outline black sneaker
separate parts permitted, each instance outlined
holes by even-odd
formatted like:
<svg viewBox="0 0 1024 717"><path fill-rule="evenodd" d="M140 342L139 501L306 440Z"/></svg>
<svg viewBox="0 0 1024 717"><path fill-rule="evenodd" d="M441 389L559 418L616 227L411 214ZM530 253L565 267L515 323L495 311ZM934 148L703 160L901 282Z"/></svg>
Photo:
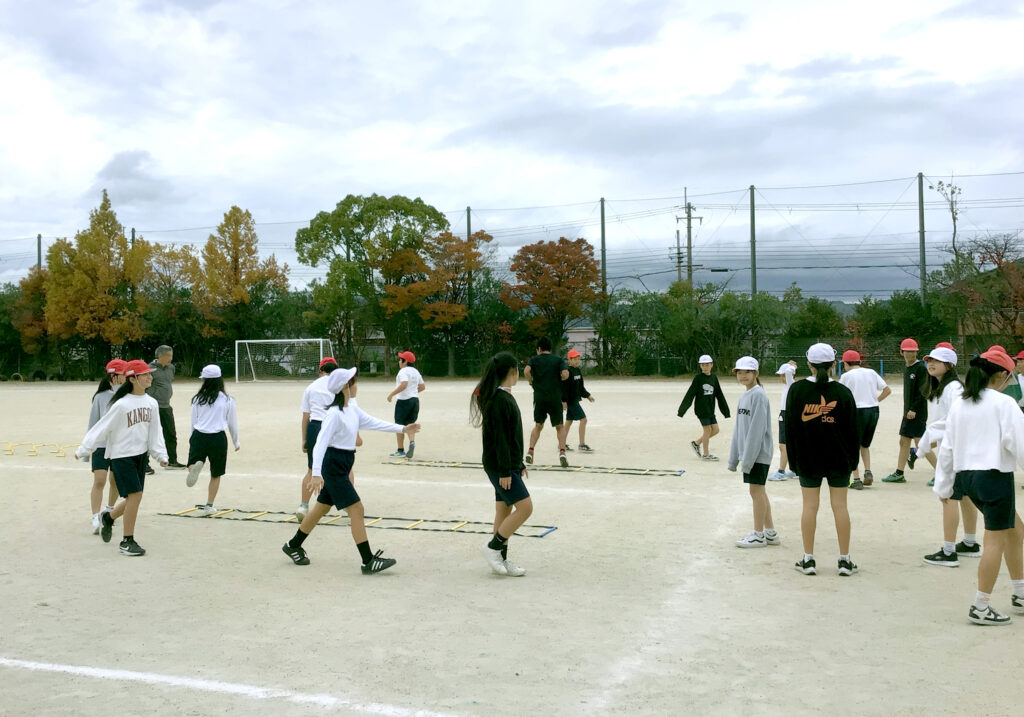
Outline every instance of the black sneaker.
<svg viewBox="0 0 1024 717"><path fill-rule="evenodd" d="M917 459L917 455L915 451L911 449L907 462L907 467L912 470L913 470Z"/></svg>
<svg viewBox="0 0 1024 717"><path fill-rule="evenodd" d="M806 560L802 559L795 563L795 569L806 575L816 575L816 567L814 559Z"/></svg>
<svg viewBox="0 0 1024 717"><path fill-rule="evenodd" d="M874 480L872 471L868 470L865 470L864 475L863 482L864 486L868 487L872 485Z"/></svg>
<svg viewBox="0 0 1024 717"><path fill-rule="evenodd" d="M1019 614L1024 614L1024 597L1015 595L1011 595L1011 604L1015 612Z"/></svg>
<svg viewBox="0 0 1024 717"><path fill-rule="evenodd" d="M145 469L145 474L147 475L151 475L155 474L155 470L150 466L146 465L148 466Z"/></svg>
<svg viewBox="0 0 1024 717"><path fill-rule="evenodd" d="M560 451L559 460L561 467L566 468L570 465L569 464L567 458L564 451Z"/></svg>
<svg viewBox="0 0 1024 717"><path fill-rule="evenodd" d="M849 559L838 559L838 572L840 576L849 576L858 571L858 566Z"/></svg>
<svg viewBox="0 0 1024 717"><path fill-rule="evenodd" d="M381 557L382 550L378 550L373 556L368 564L361 565L362 574L371 574L383 571L395 565L397 561L394 559Z"/></svg>
<svg viewBox="0 0 1024 717"><path fill-rule="evenodd" d="M524 459L525 464L532 464L534 456L532 451L528 451Z"/></svg>
<svg viewBox="0 0 1024 717"><path fill-rule="evenodd" d="M182 464L177 461L170 461L166 467L167 469L174 470L180 470L188 468L186 465Z"/></svg>
<svg viewBox="0 0 1024 717"><path fill-rule="evenodd" d="M299 547L291 547L289 543L286 542L282 547L282 551L291 558L296 565L308 565L310 562L303 548Z"/></svg>
<svg viewBox="0 0 1024 717"><path fill-rule="evenodd" d="M100 514L101 524L101 538L105 543L109 543L111 539L114 522L108 511L105 511Z"/></svg>
<svg viewBox="0 0 1024 717"><path fill-rule="evenodd" d="M695 441L690 442L691 447L694 451L698 458L703 458L702 453L700 445Z"/></svg>
<svg viewBox="0 0 1024 717"><path fill-rule="evenodd" d="M940 548L936 553L924 556L924 562L933 565L951 567L959 567L959 561L956 553L948 554Z"/></svg>
<svg viewBox="0 0 1024 717"><path fill-rule="evenodd" d="M995 612L989 605L981 610L972 605L969 610L968 616L970 621L976 624L983 625L1002 625L1009 624L1011 620L1010 616L1005 616Z"/></svg>
<svg viewBox="0 0 1024 717"><path fill-rule="evenodd" d="M857 490L863 490L864 484L860 478L855 478L849 486L850 489Z"/></svg>
<svg viewBox="0 0 1024 717"><path fill-rule="evenodd" d="M970 545L966 544L963 540L956 544L956 552L958 556L980 558L982 550L980 543L974 543Z"/></svg>
<svg viewBox="0 0 1024 717"><path fill-rule="evenodd" d="M122 540L119 547L121 555L132 556L136 557L145 555L146 551L132 539L128 540Z"/></svg>

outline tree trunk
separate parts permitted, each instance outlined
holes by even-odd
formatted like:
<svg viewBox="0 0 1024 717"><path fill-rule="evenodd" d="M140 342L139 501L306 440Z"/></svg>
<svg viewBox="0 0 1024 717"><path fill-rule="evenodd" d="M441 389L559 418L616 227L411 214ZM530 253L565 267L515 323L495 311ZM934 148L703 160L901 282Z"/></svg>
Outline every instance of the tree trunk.
<svg viewBox="0 0 1024 717"><path fill-rule="evenodd" d="M447 373L448 377L455 377L455 348L453 339L449 338L447 347L448 349L448 369Z"/></svg>

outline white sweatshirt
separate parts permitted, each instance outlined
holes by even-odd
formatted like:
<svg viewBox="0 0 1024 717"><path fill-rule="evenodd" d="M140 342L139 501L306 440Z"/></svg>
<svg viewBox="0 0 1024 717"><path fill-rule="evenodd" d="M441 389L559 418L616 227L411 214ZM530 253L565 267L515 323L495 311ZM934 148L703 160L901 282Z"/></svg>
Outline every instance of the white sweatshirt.
<svg viewBox="0 0 1024 717"><path fill-rule="evenodd" d="M76 451L76 457L85 461L99 445L106 445L105 458L112 459L137 456L148 452L161 463L169 461L162 432L157 401L148 395L136 395L130 393L111 405L107 412L87 433Z"/></svg>
<svg viewBox="0 0 1024 717"><path fill-rule="evenodd" d="M205 434L214 434L229 430L235 449L239 448L237 421L235 402L223 392L219 392L217 398L213 404L199 404L194 397L191 406L191 422L193 429Z"/></svg>
<svg viewBox="0 0 1024 717"><path fill-rule="evenodd" d="M946 418L945 436L939 448L935 479L934 492L941 498L950 498L956 473L967 470L996 470L1011 474L1017 464L1024 466L1024 417L1014 398L990 389L984 389L977 404L961 397L954 401Z"/></svg>
<svg viewBox="0 0 1024 717"><path fill-rule="evenodd" d="M115 394L115 390L111 389L97 394L93 397L87 429L91 429L102 417L108 410L110 401ZM105 447L105 443L101 443L96 449Z"/></svg>
<svg viewBox="0 0 1024 717"><path fill-rule="evenodd" d="M932 445L940 443L944 439L947 418L951 407L956 400L962 396L963 386L959 381L955 380L946 385L938 399L931 398L928 402L928 426L920 442L926 453Z"/></svg>
<svg viewBox="0 0 1024 717"><path fill-rule="evenodd" d="M302 399L301 408L302 413L310 413L310 420L322 421L328 409L335 399L335 394L326 387L329 374L318 378L305 389Z"/></svg>
<svg viewBox="0 0 1024 717"><path fill-rule="evenodd" d="M328 447L345 450L355 451L358 431L362 429L399 433L403 432L405 426L375 418L351 404L343 410L336 406L329 409L323 422L313 450L312 475L322 477L322 463Z"/></svg>

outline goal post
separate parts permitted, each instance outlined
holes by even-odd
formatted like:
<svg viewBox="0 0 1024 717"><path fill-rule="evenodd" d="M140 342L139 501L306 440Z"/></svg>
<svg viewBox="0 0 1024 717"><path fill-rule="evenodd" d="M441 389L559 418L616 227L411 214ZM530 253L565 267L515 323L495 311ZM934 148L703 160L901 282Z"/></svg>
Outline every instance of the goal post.
<svg viewBox="0 0 1024 717"><path fill-rule="evenodd" d="M278 380L293 378L316 378L318 371L318 364L324 357L334 355L331 340L322 338L235 340L235 382Z"/></svg>

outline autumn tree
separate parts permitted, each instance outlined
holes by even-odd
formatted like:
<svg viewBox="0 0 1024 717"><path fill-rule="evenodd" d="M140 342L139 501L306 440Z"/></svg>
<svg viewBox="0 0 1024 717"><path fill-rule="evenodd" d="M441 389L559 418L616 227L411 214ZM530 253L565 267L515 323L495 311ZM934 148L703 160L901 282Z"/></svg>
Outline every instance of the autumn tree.
<svg viewBox="0 0 1024 717"><path fill-rule="evenodd" d="M585 307L597 298L600 273L598 261L594 258L594 248L583 238L572 240L562 237L555 241L542 241L521 247L514 256L510 268L519 283L504 286L502 297L510 306L533 313L528 322L535 336L547 335L556 348L560 343L569 321L584 315Z"/></svg>

